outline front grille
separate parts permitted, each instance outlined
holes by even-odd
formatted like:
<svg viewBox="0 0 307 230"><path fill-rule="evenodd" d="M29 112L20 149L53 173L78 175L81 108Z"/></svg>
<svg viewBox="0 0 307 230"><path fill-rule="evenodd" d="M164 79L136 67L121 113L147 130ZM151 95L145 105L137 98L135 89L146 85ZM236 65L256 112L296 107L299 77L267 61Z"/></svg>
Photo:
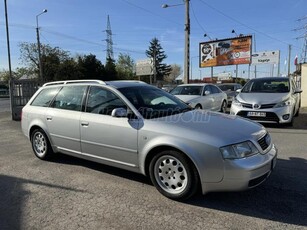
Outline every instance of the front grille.
<svg viewBox="0 0 307 230"><path fill-rule="evenodd" d="M266 121L270 122L279 123L279 119L277 115L275 113L271 112L266 112L266 117L253 117L247 116L248 111L239 111L237 115L253 120L258 121Z"/></svg>
<svg viewBox="0 0 307 230"><path fill-rule="evenodd" d="M277 104L262 104L261 107L261 109L267 109L272 108Z"/></svg>
<svg viewBox="0 0 307 230"><path fill-rule="evenodd" d="M267 109L272 108L277 104L259 104L260 108L259 106L259 109ZM253 104L243 103L242 102L242 107L245 108L253 108Z"/></svg>
<svg viewBox="0 0 307 230"><path fill-rule="evenodd" d="M271 139L269 135L270 134L266 134L266 135L259 139L258 142L258 143L261 147L264 152L268 147L269 147L271 143Z"/></svg>
<svg viewBox="0 0 307 230"><path fill-rule="evenodd" d="M242 103L242 107L247 108L252 108L253 107L252 104Z"/></svg>

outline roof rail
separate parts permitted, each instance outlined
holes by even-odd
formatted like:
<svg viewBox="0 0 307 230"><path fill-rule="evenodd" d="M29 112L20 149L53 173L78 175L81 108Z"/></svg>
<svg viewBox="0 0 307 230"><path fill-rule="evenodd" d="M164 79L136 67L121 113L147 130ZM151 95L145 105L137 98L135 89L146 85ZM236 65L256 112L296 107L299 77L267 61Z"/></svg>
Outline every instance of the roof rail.
<svg viewBox="0 0 307 230"><path fill-rule="evenodd" d="M57 85L70 84L87 83L94 83L106 85L107 84L103 81L99 80L69 80L65 81L57 81L46 83L42 86L44 87L45 86Z"/></svg>

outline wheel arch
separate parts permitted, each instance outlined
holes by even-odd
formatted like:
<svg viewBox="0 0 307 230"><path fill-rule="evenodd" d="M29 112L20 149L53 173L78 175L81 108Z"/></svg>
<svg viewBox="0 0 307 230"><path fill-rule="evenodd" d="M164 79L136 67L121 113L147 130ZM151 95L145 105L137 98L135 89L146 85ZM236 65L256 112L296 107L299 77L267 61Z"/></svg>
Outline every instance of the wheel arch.
<svg viewBox="0 0 307 230"><path fill-rule="evenodd" d="M180 149L173 146L167 145L161 145L153 148L147 153L144 164L144 174L147 176L149 176L149 165L151 161L155 155L156 154L162 151L173 150L173 151L177 151L183 154L191 165L196 169L199 180L201 182L200 172L197 166L197 164L195 164L195 162L190 156Z"/></svg>

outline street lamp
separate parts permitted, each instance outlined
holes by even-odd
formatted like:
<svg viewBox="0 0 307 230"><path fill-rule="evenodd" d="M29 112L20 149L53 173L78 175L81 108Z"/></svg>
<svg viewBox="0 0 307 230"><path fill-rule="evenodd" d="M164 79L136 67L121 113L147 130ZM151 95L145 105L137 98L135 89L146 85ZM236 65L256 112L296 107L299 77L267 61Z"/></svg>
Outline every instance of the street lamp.
<svg viewBox="0 0 307 230"><path fill-rule="evenodd" d="M185 45L184 64L184 83L189 83L189 73L190 55L190 23L189 8L189 4L190 0L184 0L185 8ZM184 5L182 4L178 4L172 5L164 4L163 3L162 8L166 8L175 6Z"/></svg>
<svg viewBox="0 0 307 230"><path fill-rule="evenodd" d="M44 81L43 80L43 71L42 67L41 52L41 47L39 33L38 18L41 15L45 13L47 13L47 9L44 9L40 14L36 15L36 22L37 28L36 26L37 40L38 51L39 61L39 68L40 76L39 74L40 80Z"/></svg>

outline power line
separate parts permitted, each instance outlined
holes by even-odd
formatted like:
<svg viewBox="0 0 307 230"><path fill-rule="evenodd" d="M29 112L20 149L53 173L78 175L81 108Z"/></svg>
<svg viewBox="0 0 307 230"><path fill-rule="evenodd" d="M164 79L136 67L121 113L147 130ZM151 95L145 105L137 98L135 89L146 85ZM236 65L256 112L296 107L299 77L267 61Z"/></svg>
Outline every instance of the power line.
<svg viewBox="0 0 307 230"><path fill-rule="evenodd" d="M290 44L286 42L279 39L273 37L261 31L255 29L241 22L233 17L230 16L221 11L205 2L206 1L200 0L199 1L207 6L213 10L217 12L227 18L228 18L233 21L240 24L241 25L253 31L259 33L257 34L261 34L273 40L275 40L284 44L288 45ZM298 48L297 46L296 48Z"/></svg>

